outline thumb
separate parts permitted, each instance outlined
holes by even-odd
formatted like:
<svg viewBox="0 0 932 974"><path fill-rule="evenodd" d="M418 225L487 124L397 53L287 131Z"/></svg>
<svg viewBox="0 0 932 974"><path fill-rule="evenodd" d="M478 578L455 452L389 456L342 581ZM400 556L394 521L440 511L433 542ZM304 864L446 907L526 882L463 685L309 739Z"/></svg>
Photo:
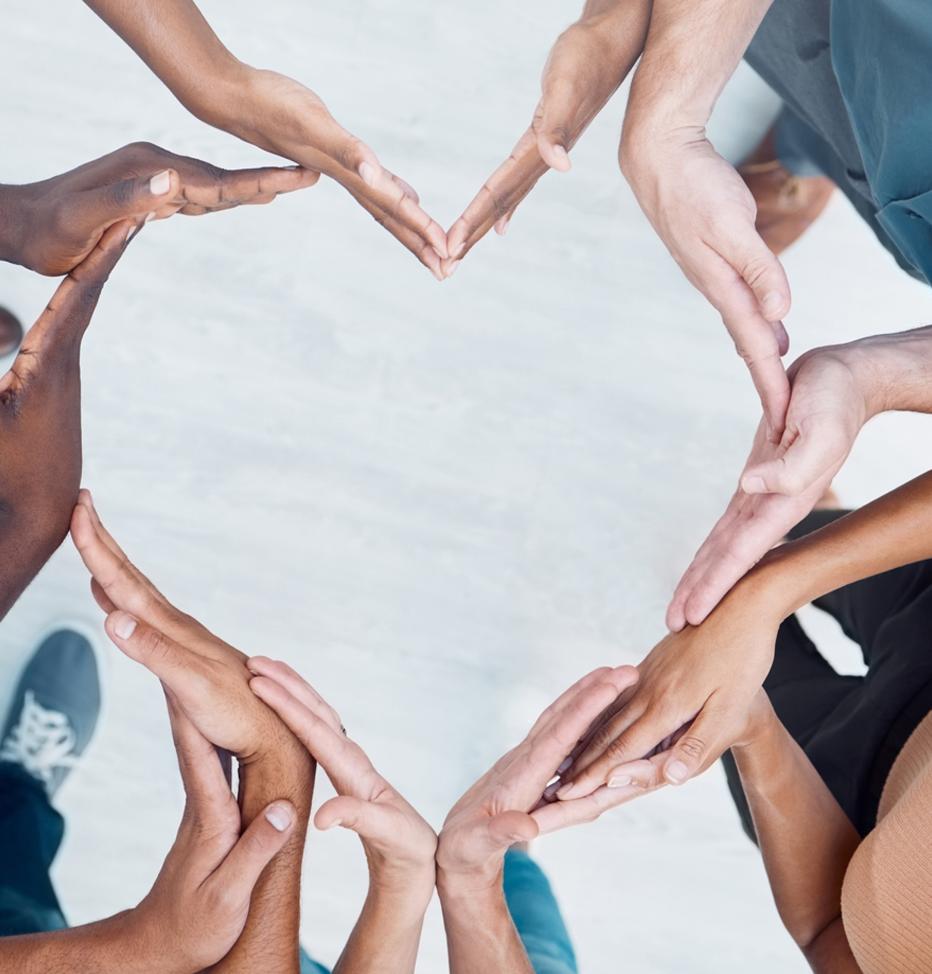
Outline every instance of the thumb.
<svg viewBox="0 0 932 974"><path fill-rule="evenodd" d="M211 877L210 882L220 885L224 892L224 900L248 902L253 889L264 869L290 838L297 818L294 806L286 800L279 800L271 804L252 821L223 862Z"/></svg>
<svg viewBox="0 0 932 974"><path fill-rule="evenodd" d="M663 776L668 783L675 785L683 784L703 771L726 750L728 718L726 713L708 702L682 736L673 746L663 766Z"/></svg>
<svg viewBox="0 0 932 974"><path fill-rule="evenodd" d="M490 819L488 826L488 836L489 844L495 849L506 848L516 843L533 841L539 835L540 829L538 823L531 815L514 810L510 810L499 814Z"/></svg>
<svg viewBox="0 0 932 974"><path fill-rule="evenodd" d="M563 81L556 81L547 85L542 99L538 106L532 126L536 136L538 152L547 166L561 172L567 172L572 168L568 152L571 136L569 126L575 106L576 97L572 86Z"/></svg>
<svg viewBox="0 0 932 974"><path fill-rule="evenodd" d="M741 489L748 494L773 493L794 496L803 494L825 475L836 458L833 452L827 452L822 437L800 434L782 457L747 467L741 479Z"/></svg>
<svg viewBox="0 0 932 974"><path fill-rule="evenodd" d="M751 289L759 306L762 316L768 321L774 323L779 322L789 313L791 302L790 286L785 271L781 263L752 226L738 249L742 256L740 264L736 268ZM783 345L782 353L785 353L785 332L775 331L779 344Z"/></svg>
<svg viewBox="0 0 932 974"><path fill-rule="evenodd" d="M82 236L91 237L117 220L130 219L138 222L154 211L178 197L181 192L180 177L175 170L167 169L150 176L129 178L77 194L68 208L66 218L67 224L72 233Z"/></svg>
<svg viewBox="0 0 932 974"><path fill-rule="evenodd" d="M328 801L321 806L315 817L315 826L320 830L325 831L338 826L354 831L363 839L376 840L390 838L381 808L370 802L349 796L338 796Z"/></svg>

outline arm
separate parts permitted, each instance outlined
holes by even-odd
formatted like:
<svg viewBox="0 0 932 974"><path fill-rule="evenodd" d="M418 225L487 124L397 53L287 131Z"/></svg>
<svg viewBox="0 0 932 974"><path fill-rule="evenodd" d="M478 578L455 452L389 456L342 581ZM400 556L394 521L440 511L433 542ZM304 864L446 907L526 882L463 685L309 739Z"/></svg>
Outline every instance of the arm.
<svg viewBox="0 0 932 974"><path fill-rule="evenodd" d="M770 436L776 440L782 433L790 390L781 360L789 346L781 320L789 311L790 291L783 268L755 230L756 205L747 187L733 167L718 154L705 136L705 127L715 102L770 5L770 0L655 0L644 53L633 81L620 150L620 165L647 217L687 277L716 308L749 370L762 402Z"/></svg>
<svg viewBox="0 0 932 974"><path fill-rule="evenodd" d="M620 86L642 51L651 9L651 0L587 0L580 18L559 36L546 61L541 82L541 96L531 123L505 162L493 173L451 229L447 239L451 258L444 263L446 273L452 273L457 262L494 226L498 234L504 234L515 210L549 168L566 173L570 167L569 152Z"/></svg>
<svg viewBox="0 0 932 974"><path fill-rule="evenodd" d="M932 473L928 473L803 539L776 548L739 582L699 628L688 627L663 639L640 665L640 683L607 714L591 738L581 746L558 794L564 801L589 794L675 734L680 734L674 745L651 759L667 782L680 785L715 762L745 726L749 709L772 664L776 635L780 623L801 606L826 593L863 578L932 557Z"/></svg>
<svg viewBox="0 0 932 974"><path fill-rule="evenodd" d="M335 974L381 974L386 971L408 974L414 970L424 915L433 893L435 879L434 858L437 842L435 833L414 808L378 773L360 747L347 737L337 714L306 681L284 663L258 656L248 661L253 692L277 713L327 773L338 795L323 805L314 819L317 827L324 830L338 826L355 831L361 839L369 868L369 889L362 913L335 968Z"/></svg>
<svg viewBox="0 0 932 974"><path fill-rule="evenodd" d="M775 903L786 928L809 961L815 974L859 974L859 969L845 937L841 919L841 890L848 865L861 839L807 757L779 721L764 693L760 693L747 737L731 747L750 808Z"/></svg>
<svg viewBox="0 0 932 974"><path fill-rule="evenodd" d="M666 615L669 629L677 632L687 624L699 625L734 584L814 508L846 460L863 426L882 411L932 412L932 326L894 334L874 336L844 344L814 349L801 356L790 368L791 396L784 436L778 445L769 441L765 422L761 422L739 484L726 510L698 552L677 587Z"/></svg>
<svg viewBox="0 0 932 974"><path fill-rule="evenodd" d="M441 280L440 261L447 256L445 232L424 212L412 187L382 167L374 152L335 121L320 98L297 82L272 71L256 69L241 62L225 48L192 0L151 0L130 4L117 0L86 0L87 5L127 42L191 113L209 124L257 146L336 179L379 222Z"/></svg>

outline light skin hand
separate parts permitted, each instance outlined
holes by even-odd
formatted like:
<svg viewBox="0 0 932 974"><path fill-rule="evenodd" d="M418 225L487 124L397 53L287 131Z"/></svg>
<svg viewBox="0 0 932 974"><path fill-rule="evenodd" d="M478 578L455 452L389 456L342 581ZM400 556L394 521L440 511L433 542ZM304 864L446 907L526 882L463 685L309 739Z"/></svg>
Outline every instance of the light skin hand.
<svg viewBox="0 0 932 974"><path fill-rule="evenodd" d="M92 578L92 592L101 609L107 614L105 627L109 637L122 652L148 668L170 691L200 732L213 744L229 751L247 764L266 755L297 744L275 715L251 693L245 655L209 632L205 627L173 606L132 563L101 522L88 491L82 490L72 516L71 536Z"/></svg>
<svg viewBox="0 0 932 974"><path fill-rule="evenodd" d="M372 149L341 126L316 94L298 82L273 71L255 69L238 60L223 45L192 0L161 0L127 4L120 0L87 0L87 4L129 44L186 108L203 121L259 147L289 159L307 169L327 175L341 184L368 212L442 281L441 260L447 256L446 233L420 206L418 196L410 185L383 167Z"/></svg>
<svg viewBox="0 0 932 974"><path fill-rule="evenodd" d="M55 276L70 272L87 257L111 226L126 219L138 225L149 219L163 219L175 214L202 215L238 206L269 203L280 194L312 186L320 175L300 168L263 168L229 171L196 159L181 156L149 143L134 143L58 176L30 184L0 187L0 258L24 266L40 273Z"/></svg>
<svg viewBox="0 0 932 974"><path fill-rule="evenodd" d="M588 0L579 20L561 34L550 53L542 75L542 94L530 125L504 163L490 177L447 235L450 258L444 262L444 274L452 274L458 262L494 226L498 234L504 234L516 209L548 169L564 172L570 170L569 152L621 84L642 49L650 13L650 0Z"/></svg>
<svg viewBox="0 0 932 974"><path fill-rule="evenodd" d="M462 796L449 813L440 834L437 857L438 879L449 885L452 881L482 889L499 884L504 854L511 845L532 840L540 834L595 819L601 812L631 797L627 789L600 789L580 803L569 803L559 811L541 801L547 787L595 719L638 680L635 668L625 666L614 669L604 668L594 671L572 686L542 714L524 741L506 754Z"/></svg>
<svg viewBox="0 0 932 974"><path fill-rule="evenodd" d="M379 774L361 748L346 736L338 714L311 686L286 664L257 656L248 661L253 692L276 712L328 775L338 795L324 804L314 817L317 828L325 830L339 826L356 832L361 840L369 866L370 888L363 911L335 969L336 974L365 974L390 971L413 972L424 916L434 888L437 836L415 809Z"/></svg>
<svg viewBox="0 0 932 974"><path fill-rule="evenodd" d="M789 370L791 393L786 428L779 444L770 443L765 422L760 425L738 487L725 512L700 549L676 589L667 613L667 626L673 631L701 623L731 587L813 509L845 462L863 426L876 415L887 410L932 411L932 328L928 327L893 334L874 336L844 344L815 349L800 357Z"/></svg>
<svg viewBox="0 0 932 974"><path fill-rule="evenodd" d="M106 281L123 252L134 224L124 221L110 228L91 252L58 287L48 305L28 333L10 370L0 377L0 619L5 614L65 538L79 487L82 468L80 346Z"/></svg>
<svg viewBox="0 0 932 974"><path fill-rule="evenodd" d="M728 0L655 0L644 53L633 81L619 155L621 168L649 220L689 280L718 310L740 356L746 361L760 398L771 437L776 441L782 435L790 389L781 359L788 349L788 338L782 322L790 307L790 289L782 266L755 230L756 206L750 192L734 168L715 151L704 130L719 94L736 67L772 0L753 0L741 5Z"/></svg>

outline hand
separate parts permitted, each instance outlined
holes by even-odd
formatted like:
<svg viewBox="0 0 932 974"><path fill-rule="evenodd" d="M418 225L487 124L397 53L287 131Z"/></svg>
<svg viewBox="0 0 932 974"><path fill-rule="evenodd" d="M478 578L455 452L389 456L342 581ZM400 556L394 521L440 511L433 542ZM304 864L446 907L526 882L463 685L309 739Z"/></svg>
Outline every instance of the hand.
<svg viewBox="0 0 932 974"><path fill-rule="evenodd" d="M321 806L315 817L316 827L324 830L339 826L355 831L362 841L369 864L371 880L378 886L391 886L407 893L413 884L426 877L425 887L428 900L434 885L434 861L437 839L433 830L411 805L379 774L360 747L346 736L338 715L314 689L286 664L261 657L253 657L246 663L253 676L250 685L254 693L276 713L325 771L338 795Z"/></svg>
<svg viewBox="0 0 932 974"><path fill-rule="evenodd" d="M51 277L68 273L87 257L111 226L125 219L141 225L150 215L161 220L174 214L199 215L247 204L270 203L277 195L314 185L320 176L307 170L269 167L234 171L224 170L195 159L183 157L148 143L134 143L64 174L32 184L0 187L0 211L3 215L0 257Z"/></svg>
<svg viewBox="0 0 932 974"><path fill-rule="evenodd" d="M213 744L232 752L245 764L267 755L276 755L298 744L278 719L250 690L246 656L208 631L203 625L174 607L134 565L102 525L89 493L82 489L72 517L71 532L74 543L92 578L92 591L100 608L107 614L105 626L108 636L123 653L145 666L167 687L199 732Z"/></svg>
<svg viewBox="0 0 932 974"><path fill-rule="evenodd" d="M633 797L632 788L593 789L579 801L559 805L543 803L545 791L577 744L600 714L638 679L633 667L599 668L575 684L543 712L525 740L502 757L450 810L440 834L437 856L438 880L473 883L487 887L499 882L505 852L512 844L529 841L541 834L597 818L604 811Z"/></svg>
<svg viewBox="0 0 932 974"><path fill-rule="evenodd" d="M543 72L541 97L530 126L518 142L507 160L495 171L448 233L449 259L443 263L447 276L455 270L456 263L493 227L503 236L515 210L549 168L565 173L571 168L568 152L619 87L642 49L649 16L649 5L618 0L589 0L580 19L561 34L551 51Z"/></svg>
<svg viewBox="0 0 932 974"><path fill-rule="evenodd" d="M419 197L411 186L384 168L370 148L339 125L316 94L292 79L271 71L250 69L242 96L236 100L235 113L214 123L248 142L295 161L307 169L322 173L337 181L387 230L442 281L440 261L447 256L446 233L419 205Z"/></svg>
<svg viewBox="0 0 932 974"><path fill-rule="evenodd" d="M790 308L790 289L782 266L755 229L756 206L750 192L735 169L717 154L700 127L684 126L661 132L644 123L625 128L620 157L622 168L645 214L689 280L718 310L740 356L745 360L761 400L769 437L777 442L783 432L789 397L789 384L781 359L790 345L781 320Z"/></svg>
<svg viewBox="0 0 932 974"><path fill-rule="evenodd" d="M2 618L66 536L71 513L79 488L82 464L80 404L80 346L103 287L124 250L133 225L125 221L111 227L82 263L61 283L43 313L25 337L19 353L9 371L0 378L0 614Z"/></svg>
<svg viewBox="0 0 932 974"><path fill-rule="evenodd" d="M639 682L608 709L576 752L556 793L559 800L573 802L596 792L611 781L645 786L653 780L645 761L651 762L668 784L681 784L707 769L743 733L753 702L772 664L777 632L783 617L774 583L753 573L744 578L699 628L688 628L665 637L639 666Z"/></svg>
<svg viewBox="0 0 932 974"><path fill-rule="evenodd" d="M157 960L152 969L169 974L194 974L221 960L233 947L246 925L253 890L269 862L279 853L293 832L297 814L289 801L273 801L244 831L238 806L215 748L203 737L168 690L167 697L172 730L186 796L184 813L178 834L153 887L133 913L133 923L141 932L140 951L150 951Z"/></svg>
<svg viewBox="0 0 932 974"><path fill-rule="evenodd" d="M813 509L843 465L864 423L883 409L881 393L884 383L876 343L855 342L811 350L795 362L789 371L791 395L784 434L779 444L771 443L764 420L759 427L741 481L726 510L704 542L677 587L667 613L667 626L677 632L687 624L699 626L732 586Z"/></svg>

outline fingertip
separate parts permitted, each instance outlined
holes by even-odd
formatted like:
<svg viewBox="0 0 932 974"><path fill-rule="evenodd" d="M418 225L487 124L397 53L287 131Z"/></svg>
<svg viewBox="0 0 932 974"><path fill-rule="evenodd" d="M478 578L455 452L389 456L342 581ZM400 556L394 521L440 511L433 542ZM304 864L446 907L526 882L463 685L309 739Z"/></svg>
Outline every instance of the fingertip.
<svg viewBox="0 0 932 974"><path fill-rule="evenodd" d="M131 638L135 631L138 624L136 619L130 614L121 610L117 610L109 614L105 622L105 627L111 638L120 641L125 641Z"/></svg>
<svg viewBox="0 0 932 974"><path fill-rule="evenodd" d="M666 781L673 785L681 785L687 782L690 776L690 770L687 765L678 759L675 758L670 760L665 764L663 773Z"/></svg>
<svg viewBox="0 0 932 974"><path fill-rule="evenodd" d="M784 292L775 289L769 291L764 294L760 301L761 312L766 319L771 322L776 322L785 317L789 310L789 296Z"/></svg>
<svg viewBox="0 0 932 974"><path fill-rule="evenodd" d="M741 489L747 494L763 494L768 492L768 487L763 477L758 474L745 474L741 480Z"/></svg>
<svg viewBox="0 0 932 974"><path fill-rule="evenodd" d="M267 821L271 824L274 829L280 833L285 833L291 828L295 820L295 810L293 805L284 799L273 803L266 809L264 814Z"/></svg>

